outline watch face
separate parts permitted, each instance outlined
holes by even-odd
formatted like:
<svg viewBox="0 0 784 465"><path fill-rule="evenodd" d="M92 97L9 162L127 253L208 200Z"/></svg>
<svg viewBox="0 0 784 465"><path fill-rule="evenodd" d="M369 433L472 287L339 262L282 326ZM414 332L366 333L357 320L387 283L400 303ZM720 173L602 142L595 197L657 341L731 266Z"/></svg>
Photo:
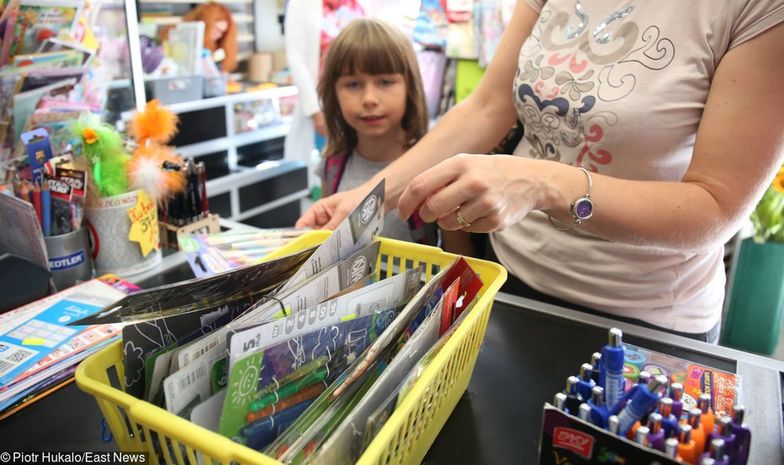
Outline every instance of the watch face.
<svg viewBox="0 0 784 465"><path fill-rule="evenodd" d="M583 197L576 200L572 208L573 213L576 219L581 220L585 220L590 219L593 213L594 207L593 203L589 197Z"/></svg>

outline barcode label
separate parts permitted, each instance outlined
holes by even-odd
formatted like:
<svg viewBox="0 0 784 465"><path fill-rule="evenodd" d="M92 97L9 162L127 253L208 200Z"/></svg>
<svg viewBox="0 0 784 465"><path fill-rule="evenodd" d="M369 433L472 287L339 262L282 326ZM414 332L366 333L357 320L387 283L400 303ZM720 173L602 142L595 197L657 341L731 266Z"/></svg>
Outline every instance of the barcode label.
<svg viewBox="0 0 784 465"><path fill-rule="evenodd" d="M0 376L1 376L12 370L16 365L12 363L1 360L0 361Z"/></svg>
<svg viewBox="0 0 784 465"><path fill-rule="evenodd" d="M9 373L39 353L38 351L15 345L4 342L0 343L0 376L3 376Z"/></svg>
<svg viewBox="0 0 784 465"><path fill-rule="evenodd" d="M182 379L180 380L179 385L180 390L184 390L203 377L207 375L207 371L204 365L199 365L198 367Z"/></svg>

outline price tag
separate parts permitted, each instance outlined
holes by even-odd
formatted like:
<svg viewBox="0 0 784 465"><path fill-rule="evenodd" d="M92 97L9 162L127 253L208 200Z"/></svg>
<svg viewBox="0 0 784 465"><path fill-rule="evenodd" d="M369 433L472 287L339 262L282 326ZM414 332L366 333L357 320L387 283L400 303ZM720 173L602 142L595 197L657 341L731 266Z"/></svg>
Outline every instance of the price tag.
<svg viewBox="0 0 784 465"><path fill-rule="evenodd" d="M146 257L150 252L159 248L159 231L157 219L157 209L154 201L143 191L139 191L136 205L128 209L128 215L131 221L131 225L128 236L129 241L138 242L143 256Z"/></svg>

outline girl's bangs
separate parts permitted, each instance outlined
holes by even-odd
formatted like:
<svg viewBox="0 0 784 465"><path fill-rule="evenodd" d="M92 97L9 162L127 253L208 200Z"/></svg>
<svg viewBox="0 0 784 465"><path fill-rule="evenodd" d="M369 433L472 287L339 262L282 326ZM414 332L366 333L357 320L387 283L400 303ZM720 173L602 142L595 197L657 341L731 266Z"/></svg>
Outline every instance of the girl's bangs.
<svg viewBox="0 0 784 465"><path fill-rule="evenodd" d="M407 67L405 56L397 46L391 47L389 41L382 41L371 36L364 39L353 41L340 51L340 63L338 67L341 75L351 75L361 73L372 75L385 74L404 74Z"/></svg>

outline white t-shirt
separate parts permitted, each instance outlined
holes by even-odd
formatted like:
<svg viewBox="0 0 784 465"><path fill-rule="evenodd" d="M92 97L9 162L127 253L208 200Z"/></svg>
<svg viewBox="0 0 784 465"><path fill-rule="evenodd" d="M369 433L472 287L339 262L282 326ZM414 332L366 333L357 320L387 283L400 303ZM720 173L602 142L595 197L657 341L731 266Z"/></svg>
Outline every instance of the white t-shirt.
<svg viewBox="0 0 784 465"><path fill-rule="evenodd" d="M528 0L541 16L521 50L518 70L514 82L514 101L526 132L514 155L559 161L623 179L680 181L689 166L699 123L717 65L727 51L784 21L784 3L780 0L687 0L634 2L611 0L587 0L580 2L586 18L578 17L575 0ZM536 290L591 308L684 332L696 333L709 331L720 319L724 293L723 247L688 252L610 242L577 229L566 232L556 231L542 212L533 212L519 223L491 236L493 247L501 262L514 274Z"/></svg>

